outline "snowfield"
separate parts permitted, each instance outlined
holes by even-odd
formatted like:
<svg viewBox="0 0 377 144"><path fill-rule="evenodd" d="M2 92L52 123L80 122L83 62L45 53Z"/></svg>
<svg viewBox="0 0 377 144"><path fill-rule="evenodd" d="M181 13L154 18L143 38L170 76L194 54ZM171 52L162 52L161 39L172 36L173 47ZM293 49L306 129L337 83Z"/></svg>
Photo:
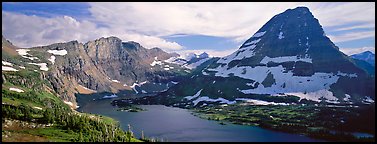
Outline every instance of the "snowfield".
<svg viewBox="0 0 377 144"><path fill-rule="evenodd" d="M278 39L283 39L284 38L283 33L284 32L280 32L278 36Z"/></svg>
<svg viewBox="0 0 377 144"><path fill-rule="evenodd" d="M156 58L158 57L154 57L154 61L149 65L153 66L158 65L162 65L162 61L160 61Z"/></svg>
<svg viewBox="0 0 377 144"><path fill-rule="evenodd" d="M369 104L374 103L374 101L371 97L367 96L365 96L363 100L364 105L365 104Z"/></svg>
<svg viewBox="0 0 377 144"><path fill-rule="evenodd" d="M23 90L16 88L9 88L10 92L11 91L21 92L19 93L24 92Z"/></svg>
<svg viewBox="0 0 377 144"><path fill-rule="evenodd" d="M130 86L136 93L136 94L140 93L136 90L135 86L139 86L140 87L148 82L149 81L143 81L145 82L138 83L134 83L132 84L134 85ZM125 83L125 85L126 85L126 84Z"/></svg>
<svg viewBox="0 0 377 144"><path fill-rule="evenodd" d="M51 61L52 64L56 63L55 62L56 57L54 55L50 56L51 57L47 60Z"/></svg>
<svg viewBox="0 0 377 144"><path fill-rule="evenodd" d="M27 52L31 50L25 49L18 49L15 51L17 51L19 55L24 56L29 54Z"/></svg>
<svg viewBox="0 0 377 144"><path fill-rule="evenodd" d="M119 97L117 95L113 94L111 95L106 95L102 97L105 99L110 98L114 98Z"/></svg>
<svg viewBox="0 0 377 144"><path fill-rule="evenodd" d="M267 32L265 31L261 32L259 32L254 34L252 37L256 38L261 37Z"/></svg>
<svg viewBox="0 0 377 144"><path fill-rule="evenodd" d="M199 90L198 92L192 96L188 96L184 97L185 99L190 100L194 98L198 97L203 89Z"/></svg>
<svg viewBox="0 0 377 144"><path fill-rule="evenodd" d="M3 61L2 60L2 65L11 66L13 66L13 64L9 62Z"/></svg>
<svg viewBox="0 0 377 144"><path fill-rule="evenodd" d="M30 64L40 66L40 70L47 71L48 71L47 63L27 63Z"/></svg>
<svg viewBox="0 0 377 144"><path fill-rule="evenodd" d="M203 59L202 59L194 63L188 64L190 65L185 65L185 67L189 69L193 69L205 62L210 59L212 58L205 58Z"/></svg>
<svg viewBox="0 0 377 144"><path fill-rule="evenodd" d="M50 53L54 55L58 55L63 56L67 54L67 51L65 50L49 50L46 52Z"/></svg>
<svg viewBox="0 0 377 144"><path fill-rule="evenodd" d="M29 55L32 56L26 52L30 51L31 50L25 49L18 49L15 51L17 51L20 56L21 54L21 57L26 58L32 60L39 59L36 57L29 57L25 55Z"/></svg>
<svg viewBox="0 0 377 144"><path fill-rule="evenodd" d="M332 92L329 91L331 85L336 83L340 77L348 77L353 78L358 76L355 74L349 74L338 71L338 73L325 73L317 72L310 76L294 76L292 71L285 72L284 74L285 68L280 65L276 67L257 66L253 68L249 66L242 66L229 68L228 65L223 66L219 65L217 68L211 69L205 69L208 71L212 71L216 72L214 76L223 77L227 77L231 74L238 77L255 81L254 83L245 83L249 86L253 87L257 81L259 84L256 88L239 90L245 94L268 94L272 95L282 93L298 96L302 99L306 99L316 101L320 101L319 98L326 98L328 102L335 103L339 103L338 98L334 97ZM271 61L273 62L302 61L306 62L311 63L311 58L298 58L294 56L281 57L273 58L266 57L260 62L265 64ZM265 87L261 84L266 78L269 73L272 74L273 78L276 81L269 87Z"/></svg>
<svg viewBox="0 0 377 144"><path fill-rule="evenodd" d="M212 99L206 96L202 96L193 101L194 105L194 106L198 104L198 103L202 101L213 102L217 102L229 104L233 104L237 102L235 101L230 101L226 99L222 98L221 97L216 99Z"/></svg>
<svg viewBox="0 0 377 144"><path fill-rule="evenodd" d="M294 62L301 61L309 63L312 63L312 59L310 58L299 58L296 56L291 56L277 57L271 58L267 56L265 56L260 63L264 64L268 64L266 63L271 62L279 63L286 62Z"/></svg>
<svg viewBox="0 0 377 144"><path fill-rule="evenodd" d="M236 98L236 100L241 101L246 101L247 103L251 103L253 105L290 105L287 103L281 103L269 102L261 100L254 99L244 98Z"/></svg>
<svg viewBox="0 0 377 144"><path fill-rule="evenodd" d="M19 71L16 69L11 67L3 66L2 67L2 71Z"/></svg>

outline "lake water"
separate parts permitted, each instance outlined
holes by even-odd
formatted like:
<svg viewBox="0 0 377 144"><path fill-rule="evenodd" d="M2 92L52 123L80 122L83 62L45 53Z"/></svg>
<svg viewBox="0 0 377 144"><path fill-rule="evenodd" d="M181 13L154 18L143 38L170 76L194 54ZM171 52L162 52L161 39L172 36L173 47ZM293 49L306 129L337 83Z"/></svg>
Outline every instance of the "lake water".
<svg viewBox="0 0 377 144"><path fill-rule="evenodd" d="M80 106L79 111L83 112L103 115L111 117L119 121L122 129L126 130L128 129L127 125L130 124L134 133L137 137L141 137L141 131L144 131L144 135L147 137L161 138L165 141L180 141L184 142L189 141L195 142L200 141L229 141L240 142L244 141L255 142L267 142L282 141L286 142L309 141L318 141L318 140L295 134L291 134L268 130L253 126L246 126L230 124L222 125L219 122L202 119L191 114L189 110L180 108L168 107L161 105L141 105L140 107L148 110L134 113L132 112L116 111L116 107L110 105L111 100L99 100L97 101L92 101Z"/></svg>

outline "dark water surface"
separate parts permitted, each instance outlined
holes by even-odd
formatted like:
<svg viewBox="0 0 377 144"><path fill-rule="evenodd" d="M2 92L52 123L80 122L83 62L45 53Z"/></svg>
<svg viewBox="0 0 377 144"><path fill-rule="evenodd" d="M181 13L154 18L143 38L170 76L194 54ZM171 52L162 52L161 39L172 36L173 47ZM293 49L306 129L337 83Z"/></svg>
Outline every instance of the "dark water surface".
<svg viewBox="0 0 377 144"><path fill-rule="evenodd" d="M246 126L230 124L222 125L215 121L213 121L202 119L191 114L189 110L180 108L168 107L161 105L144 105L138 106L148 111L136 112L128 112L116 111L116 107L110 105L111 100L100 100L98 101L91 101L80 107L79 111L83 112L103 115L111 117L119 121L122 129L126 130L128 129L127 125L130 124L134 133L137 137L141 137L141 131L143 130L145 136L161 139L161 138L165 141L234 141L267 142L282 141L286 142L299 141L318 141L318 140L295 134L291 134L268 130L255 126Z"/></svg>

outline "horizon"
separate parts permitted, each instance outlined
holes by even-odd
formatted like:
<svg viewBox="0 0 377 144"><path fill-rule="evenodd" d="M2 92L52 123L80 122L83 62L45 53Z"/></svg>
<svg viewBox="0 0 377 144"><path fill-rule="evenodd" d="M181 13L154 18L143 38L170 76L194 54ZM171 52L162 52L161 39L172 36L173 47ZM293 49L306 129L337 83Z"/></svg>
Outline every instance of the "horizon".
<svg viewBox="0 0 377 144"><path fill-rule="evenodd" d="M309 8L312 13L320 22L326 34L343 53L350 55L368 51L375 53L375 3L362 3L358 2L338 3L252 3L130 3L57 3L16 2L10 3L2 1L2 35L16 46L23 47L32 47L77 40L78 42L83 43L104 37L114 36L120 38L123 42L134 41L149 49L157 47L169 53L174 52L184 55L191 52L198 54L205 52L212 56L222 57L230 54L235 51L250 37L269 20L275 15L282 13L286 10L304 6ZM265 12L254 15L248 15L262 10ZM126 9L128 13L121 13ZM225 21L222 19L230 19ZM239 15L239 17L232 16Z"/></svg>

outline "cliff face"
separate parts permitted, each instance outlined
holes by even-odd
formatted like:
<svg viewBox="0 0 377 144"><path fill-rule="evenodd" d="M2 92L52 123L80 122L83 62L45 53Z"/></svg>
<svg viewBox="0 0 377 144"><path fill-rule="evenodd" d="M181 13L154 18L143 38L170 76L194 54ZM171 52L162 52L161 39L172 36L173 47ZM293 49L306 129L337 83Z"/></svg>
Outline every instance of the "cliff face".
<svg viewBox="0 0 377 144"><path fill-rule="evenodd" d="M3 37L3 51L7 52L5 61L9 61L18 65L23 65L29 70L36 71L42 74L50 83L55 92L64 100L76 104L75 93L79 93L84 91L89 92L111 92L116 93L122 90L132 90L136 84L143 82L148 83L166 83L177 77L177 71L167 70L160 68L152 67L151 63L157 59L161 61L177 55L167 53L158 48L147 49L135 42L123 42L118 38L114 37L102 38L84 44L74 41L63 43L58 43L46 46L36 47L25 49L19 49L13 45ZM30 63L46 65L46 71L43 70L39 71L38 68ZM16 50L26 51L27 54L17 53ZM180 67L175 67L178 72Z"/></svg>

